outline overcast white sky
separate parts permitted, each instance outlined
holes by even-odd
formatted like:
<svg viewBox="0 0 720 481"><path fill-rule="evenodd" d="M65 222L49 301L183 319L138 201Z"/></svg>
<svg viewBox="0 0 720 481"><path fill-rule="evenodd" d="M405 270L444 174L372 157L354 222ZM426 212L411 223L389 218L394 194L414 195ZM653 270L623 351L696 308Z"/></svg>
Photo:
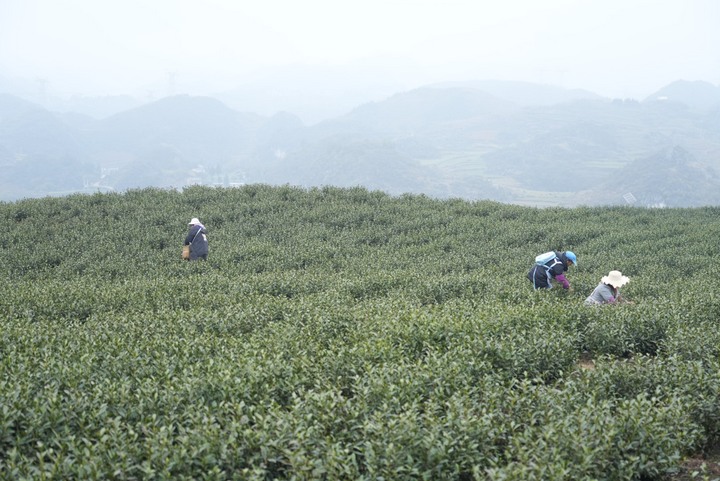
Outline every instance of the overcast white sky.
<svg viewBox="0 0 720 481"><path fill-rule="evenodd" d="M140 92L173 84L178 93L207 94L236 87L287 65L306 65L364 73L364 80L393 82L408 89L433 81L485 79L525 80L591 90L604 96L643 98L676 79L703 80L720 85L720 0L224 0L0 0L0 77L45 82L53 93L98 95Z"/></svg>

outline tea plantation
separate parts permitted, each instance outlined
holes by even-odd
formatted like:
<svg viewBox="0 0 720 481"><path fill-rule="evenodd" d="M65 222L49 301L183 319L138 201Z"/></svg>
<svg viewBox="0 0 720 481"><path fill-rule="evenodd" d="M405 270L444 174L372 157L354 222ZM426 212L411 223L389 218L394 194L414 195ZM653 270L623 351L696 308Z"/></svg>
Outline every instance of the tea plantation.
<svg viewBox="0 0 720 481"><path fill-rule="evenodd" d="M250 186L228 189L145 190L0 203L0 479L347 480L669 480L686 459L717 448L720 437L720 208L656 209L617 207L536 209L484 201L436 200L423 196L392 196L362 189ZM567 275L574 290L534 291L525 276L537 254L553 249L575 251L579 262ZM583 302L604 275L616 268L632 279L622 292L633 304L587 308ZM191 217L199 217L209 230L209 261L182 262L179 252Z"/></svg>

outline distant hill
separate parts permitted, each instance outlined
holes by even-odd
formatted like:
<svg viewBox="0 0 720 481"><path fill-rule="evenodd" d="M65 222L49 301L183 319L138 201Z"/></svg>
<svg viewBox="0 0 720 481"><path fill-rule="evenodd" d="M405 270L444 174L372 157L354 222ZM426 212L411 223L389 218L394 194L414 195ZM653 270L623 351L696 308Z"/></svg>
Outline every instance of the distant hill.
<svg viewBox="0 0 720 481"><path fill-rule="evenodd" d="M436 154L438 147L444 148L443 139L449 138L451 144L457 140L462 142L474 133L463 131L466 124L482 122L488 123L516 111L517 107L510 103L480 91L469 89L445 89L421 88L397 94L383 101L364 104L345 115L332 120L325 121L307 129L307 140L314 142L320 142L338 135L359 139L370 139L395 142L398 149L415 157L424 159Z"/></svg>
<svg viewBox="0 0 720 481"><path fill-rule="evenodd" d="M181 95L168 97L100 119L72 112L54 112L9 95L0 96L0 163L6 167L0 185L3 200L76 191L117 190L144 187L181 187L194 184L235 185L246 183L358 186L394 193L417 193L443 198L487 199L541 206L615 202L629 191L646 203L701 205L717 202L720 182L714 172L720 172L720 104L700 110L683 102L606 99L584 91L515 82L486 81L429 86L391 95L383 100L362 104L343 115L308 127L294 114L282 112L269 117L233 109L216 98ZM709 103L717 91L703 83L675 82L659 92ZM680 157L689 159L678 172L667 167Z"/></svg>
<svg viewBox="0 0 720 481"><path fill-rule="evenodd" d="M20 158L35 155L47 155L51 156L64 155L77 155L79 148L77 136L77 132L52 113L37 105L6 94L0 94L0 143L6 148L16 153Z"/></svg>
<svg viewBox="0 0 720 481"><path fill-rule="evenodd" d="M142 106L145 102L128 95L106 95L104 96L74 96L62 101L53 99L50 105L51 110L62 112L71 112L88 116L97 119L102 119L118 113Z"/></svg>
<svg viewBox="0 0 720 481"><path fill-rule="evenodd" d="M111 116L95 123L92 134L99 145L125 149L136 152L142 151L160 144L176 145L180 147L202 146L216 154L221 152L234 153L241 149L246 149L253 140L253 135L265 119L258 115L241 113L227 107L218 100L208 97L194 97L183 95L165 98L140 107Z"/></svg>
<svg viewBox="0 0 720 481"><path fill-rule="evenodd" d="M258 115L238 112L227 107L218 100L208 97L194 97L182 95L170 97L97 121L85 134L93 161L115 170L112 179L105 179L120 188L155 186L181 186L187 183L199 182L210 172L218 173L218 166L247 158L254 149L256 132L266 120Z"/></svg>
<svg viewBox="0 0 720 481"><path fill-rule="evenodd" d="M0 179L0 191L5 200L79 189L83 188L83 177L91 173L84 148L77 131L50 112L34 104L9 95L0 94L0 165L2 172Z"/></svg>
<svg viewBox="0 0 720 481"><path fill-rule="evenodd" d="M651 206L684 207L720 204L720 177L715 169L700 161L681 146L676 146L658 152L653 155L638 159L609 176L587 199L589 204L616 204L628 202ZM631 194L627 199L623 196Z"/></svg>
<svg viewBox="0 0 720 481"><path fill-rule="evenodd" d="M393 134L432 130L434 126L448 122L455 122L482 117L487 118L511 113L518 110L513 104L476 89L464 88L421 88L394 95L383 101L362 105L345 116L339 118L333 123L350 123L366 131L376 131Z"/></svg>
<svg viewBox="0 0 720 481"><path fill-rule="evenodd" d="M703 110L710 110L720 106L720 87L707 82L678 80L664 87L646 98L644 102L670 102L683 104L694 109Z"/></svg>

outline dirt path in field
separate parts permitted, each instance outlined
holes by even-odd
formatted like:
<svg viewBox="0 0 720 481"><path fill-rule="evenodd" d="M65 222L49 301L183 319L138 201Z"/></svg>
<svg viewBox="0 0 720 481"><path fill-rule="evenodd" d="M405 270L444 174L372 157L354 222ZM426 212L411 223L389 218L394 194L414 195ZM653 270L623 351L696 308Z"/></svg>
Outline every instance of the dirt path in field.
<svg viewBox="0 0 720 481"><path fill-rule="evenodd" d="M591 354L587 352L583 352L580 357L578 361L578 367L585 369L591 370L595 368L595 364Z"/></svg>
<svg viewBox="0 0 720 481"><path fill-rule="evenodd" d="M713 447L711 451L706 455L701 457L695 457L685 460L681 465L677 474L672 475L667 479L670 481L689 481L706 480L713 481L720 480L720 444Z"/></svg>

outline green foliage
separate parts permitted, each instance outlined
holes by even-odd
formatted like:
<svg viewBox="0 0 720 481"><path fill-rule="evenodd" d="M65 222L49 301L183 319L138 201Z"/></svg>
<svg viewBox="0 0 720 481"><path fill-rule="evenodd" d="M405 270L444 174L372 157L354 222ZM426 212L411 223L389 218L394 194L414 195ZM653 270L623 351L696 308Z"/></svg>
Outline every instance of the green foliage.
<svg viewBox="0 0 720 481"><path fill-rule="evenodd" d="M397 197L360 188L301 188L251 185L236 189L145 190L0 203L4 232L0 242L0 444L0 479L659 479L684 458L720 439L719 254L718 208L651 210L624 208L535 209L487 202L443 201L408 195ZM574 290L533 291L525 276L536 254L552 248L576 251L580 267L567 274ZM594 308L581 303L610 269L621 269L632 281L621 290L634 304ZM198 216L209 228L210 254L208 262L181 262L180 248L189 218ZM595 369L581 368L578 360L592 355Z"/></svg>

